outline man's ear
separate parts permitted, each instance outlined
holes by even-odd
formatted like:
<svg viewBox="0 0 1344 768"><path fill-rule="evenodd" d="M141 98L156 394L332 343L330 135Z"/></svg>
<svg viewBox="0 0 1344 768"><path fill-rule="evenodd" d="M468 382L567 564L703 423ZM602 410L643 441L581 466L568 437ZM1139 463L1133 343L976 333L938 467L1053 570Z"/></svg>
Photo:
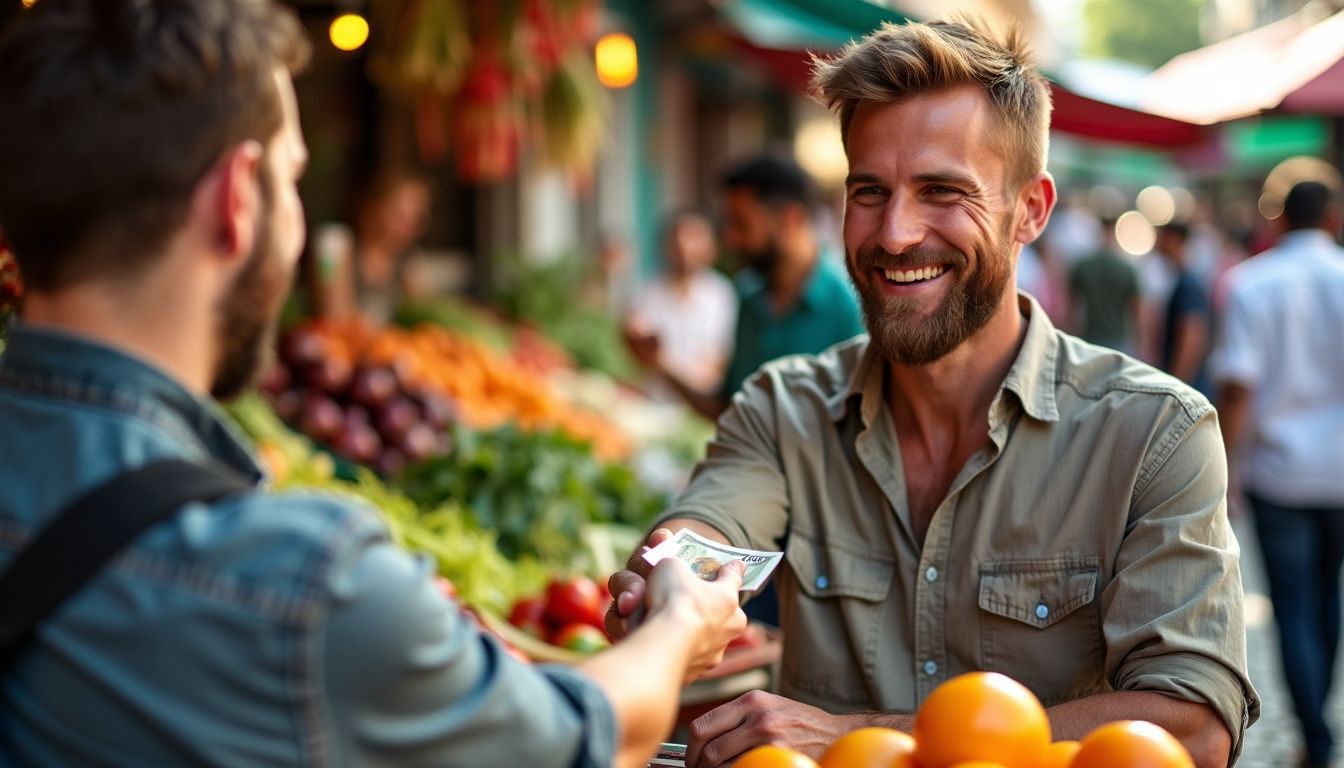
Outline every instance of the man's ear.
<svg viewBox="0 0 1344 768"><path fill-rule="evenodd" d="M1057 192L1052 176L1047 172L1041 172L1028 181L1023 187L1019 195L1019 208L1022 214L1013 234L1015 243L1028 244L1036 240L1044 230L1050 215L1057 201Z"/></svg>
<svg viewBox="0 0 1344 768"><path fill-rule="evenodd" d="M230 260L248 255L253 247L260 210L260 165L263 155L261 143L249 139L235 146L222 156L198 188L195 205L209 223L209 237L214 251Z"/></svg>

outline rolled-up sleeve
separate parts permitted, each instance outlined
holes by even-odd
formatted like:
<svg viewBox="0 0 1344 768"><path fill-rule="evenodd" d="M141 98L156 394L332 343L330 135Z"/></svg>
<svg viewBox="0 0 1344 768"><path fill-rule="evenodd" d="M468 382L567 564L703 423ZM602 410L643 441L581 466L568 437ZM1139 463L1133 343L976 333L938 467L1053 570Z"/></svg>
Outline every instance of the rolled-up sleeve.
<svg viewBox="0 0 1344 768"><path fill-rule="evenodd" d="M335 602L325 625L323 666L331 728L345 763L356 765L439 766L610 766L614 758L617 729L613 709L597 686L572 669L561 667L533 667L511 657L497 641L479 632L455 605L440 595L432 583L430 562L410 556L384 541L353 547L333 571L330 584Z"/></svg>
<svg viewBox="0 0 1344 768"><path fill-rule="evenodd" d="M1106 674L1116 690L1149 690L1185 700L1207 703L1218 713L1234 739L1234 755L1240 753L1244 729L1259 716L1259 701L1247 675L1242 583L1239 568L1240 549L1226 517L1226 466L1222 442L1212 408L1200 399L1171 408L1154 438L1134 492L1125 537L1115 565L1116 572L1102 596L1101 606L1107 647Z"/></svg>
<svg viewBox="0 0 1344 768"><path fill-rule="evenodd" d="M767 368L748 380L719 419L715 437L708 445L706 458L697 466L685 491L655 522L654 528L673 518L697 520L713 527L724 535L733 546L757 549L779 549L787 528L789 505L785 476L780 460L775 427L776 391L775 378L780 374Z"/></svg>

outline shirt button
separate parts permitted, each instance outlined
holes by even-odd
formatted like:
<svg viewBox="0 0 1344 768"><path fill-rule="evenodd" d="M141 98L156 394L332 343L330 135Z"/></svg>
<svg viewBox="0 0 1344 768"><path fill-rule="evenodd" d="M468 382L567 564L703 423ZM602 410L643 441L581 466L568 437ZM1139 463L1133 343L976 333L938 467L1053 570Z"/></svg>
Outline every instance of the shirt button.
<svg viewBox="0 0 1344 768"><path fill-rule="evenodd" d="M816 588L824 590L828 588L829 584L828 577L824 575L818 575L815 580L815 584Z"/></svg>
<svg viewBox="0 0 1344 768"><path fill-rule="evenodd" d="M926 569L925 575L926 581L930 582L934 582L938 577L938 570L934 567L931 566Z"/></svg>
<svg viewBox="0 0 1344 768"><path fill-rule="evenodd" d="M935 675L938 670L938 665L932 660L927 660L923 666L923 671L926 675L931 676Z"/></svg>
<svg viewBox="0 0 1344 768"><path fill-rule="evenodd" d="M1049 609L1047 605L1042 602L1035 607L1035 615L1040 620L1045 620L1049 615Z"/></svg>

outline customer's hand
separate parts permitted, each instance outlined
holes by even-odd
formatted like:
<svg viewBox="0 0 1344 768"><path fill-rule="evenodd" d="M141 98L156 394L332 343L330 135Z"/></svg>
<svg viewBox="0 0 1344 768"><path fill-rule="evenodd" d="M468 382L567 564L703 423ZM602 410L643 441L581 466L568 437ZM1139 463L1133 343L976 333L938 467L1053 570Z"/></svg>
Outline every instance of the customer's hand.
<svg viewBox="0 0 1344 768"><path fill-rule="evenodd" d="M686 563L674 558L667 558L654 567L646 583L645 605L650 621L671 618L673 628L686 628L692 641L683 682L690 682L720 662L728 644L742 633L748 620L740 606L740 592L746 568L740 560L722 565L711 582L697 576Z"/></svg>
<svg viewBox="0 0 1344 768"><path fill-rule="evenodd" d="M614 639L619 639L629 634L643 618L646 586L646 581L652 568L643 558L643 554L673 536L672 531L660 527L651 533L645 545L634 552L629 559L624 570L618 571L609 578L608 590L614 598L604 618L605 630Z"/></svg>

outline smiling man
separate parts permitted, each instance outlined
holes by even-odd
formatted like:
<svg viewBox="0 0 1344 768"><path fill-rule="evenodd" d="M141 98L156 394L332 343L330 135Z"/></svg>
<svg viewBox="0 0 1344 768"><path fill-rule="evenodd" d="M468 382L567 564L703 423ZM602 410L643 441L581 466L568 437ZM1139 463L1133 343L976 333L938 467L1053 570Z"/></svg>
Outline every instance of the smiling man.
<svg viewBox="0 0 1344 768"><path fill-rule="evenodd" d="M972 669L1003 672L1028 685L1048 706L1056 738L1077 738L1105 721L1152 720L1178 736L1204 768L1228 764L1260 706L1246 675L1238 548L1225 517L1226 470L1215 412L1198 392L1119 353L1087 344L1055 329L1032 297L1015 291L1015 264L1022 247L1041 234L1056 199L1053 181L1044 170L1050 107L1047 83L1027 62L1018 37L1000 41L973 23L887 25L815 68L816 96L838 110L849 163L844 233L850 275L860 295L869 334L815 356L790 358L763 366L737 394L689 487L658 522L661 529L686 527L733 545L787 552L777 583L785 642L778 694L754 692L705 715L691 725L690 766L716 766L763 742L783 743L816 755L837 735L866 724L910 728L913 712L938 683ZM641 565L636 558L610 585L619 598L607 625L619 634L643 589Z"/></svg>

